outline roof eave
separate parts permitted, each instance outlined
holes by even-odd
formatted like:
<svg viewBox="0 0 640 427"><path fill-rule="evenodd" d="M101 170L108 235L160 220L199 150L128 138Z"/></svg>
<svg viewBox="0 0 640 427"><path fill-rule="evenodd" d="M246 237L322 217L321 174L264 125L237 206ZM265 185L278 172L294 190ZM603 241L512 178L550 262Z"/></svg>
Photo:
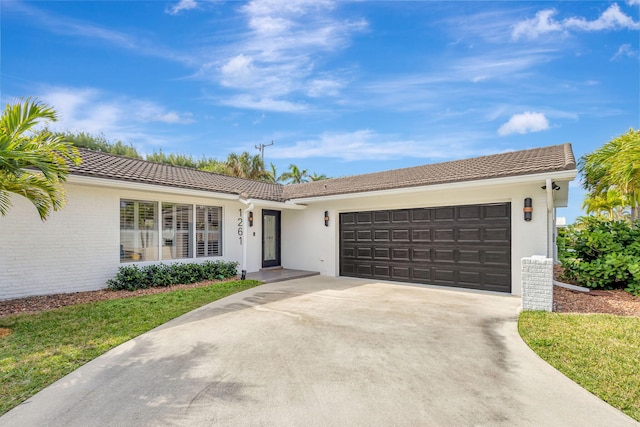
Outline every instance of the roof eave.
<svg viewBox="0 0 640 427"><path fill-rule="evenodd" d="M355 197L371 197L384 196L394 194L405 194L417 192L443 191L464 188L474 188L493 185L520 184L540 182L544 182L547 178L560 181L572 181L577 175L577 170L571 169L534 174L513 176L447 183L404 187L381 190L353 192L330 195L326 195L310 196L297 198L293 197L287 200L292 202L304 204L317 202L348 199Z"/></svg>
<svg viewBox="0 0 640 427"><path fill-rule="evenodd" d="M239 195L235 194L193 189L182 187L172 186L160 184L153 184L123 180L119 180L99 177L88 176L84 175L70 174L68 177L67 182L74 184L88 185L106 188L146 191L168 194L167 193L191 196L221 199L228 200L238 200Z"/></svg>

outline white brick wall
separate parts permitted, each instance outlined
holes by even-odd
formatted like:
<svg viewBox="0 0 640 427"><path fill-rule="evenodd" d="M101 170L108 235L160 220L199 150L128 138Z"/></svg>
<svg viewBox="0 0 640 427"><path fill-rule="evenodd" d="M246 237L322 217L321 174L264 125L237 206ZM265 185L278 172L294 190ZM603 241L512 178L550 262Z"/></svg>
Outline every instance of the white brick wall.
<svg viewBox="0 0 640 427"><path fill-rule="evenodd" d="M0 300L36 295L94 290L106 287L106 281L114 277L121 265L119 255L119 207L121 198L223 206L223 257L185 259L174 262L201 262L207 260L241 261L241 248L237 233L238 209L245 207L237 202L218 199L146 192L67 183L66 188L67 204L61 211L53 212L47 221L42 222L32 204L22 197L12 195L11 200L13 205L6 216L0 216ZM249 247L249 251L260 251L260 245L253 242Z"/></svg>
<svg viewBox="0 0 640 427"><path fill-rule="evenodd" d="M540 256L533 256L521 259L522 293L522 304L524 310L537 310L552 311L553 301L553 259Z"/></svg>

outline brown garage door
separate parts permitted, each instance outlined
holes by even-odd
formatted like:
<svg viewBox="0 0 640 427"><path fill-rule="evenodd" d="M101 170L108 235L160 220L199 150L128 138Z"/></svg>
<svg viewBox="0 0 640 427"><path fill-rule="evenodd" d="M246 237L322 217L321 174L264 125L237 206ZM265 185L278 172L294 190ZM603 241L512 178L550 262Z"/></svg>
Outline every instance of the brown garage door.
<svg viewBox="0 0 640 427"><path fill-rule="evenodd" d="M505 292L511 293L511 214L510 203L494 204L340 213L340 274L345 276L420 283Z"/></svg>

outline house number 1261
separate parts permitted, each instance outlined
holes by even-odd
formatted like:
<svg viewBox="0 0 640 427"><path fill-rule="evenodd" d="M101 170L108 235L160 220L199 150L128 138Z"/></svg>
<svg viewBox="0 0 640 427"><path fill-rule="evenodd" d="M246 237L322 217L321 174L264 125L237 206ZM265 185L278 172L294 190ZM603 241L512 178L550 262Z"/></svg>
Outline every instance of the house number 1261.
<svg viewBox="0 0 640 427"><path fill-rule="evenodd" d="M242 209L239 209L238 225L238 229L237 231L239 238L240 243L242 246L243 240L243 222Z"/></svg>

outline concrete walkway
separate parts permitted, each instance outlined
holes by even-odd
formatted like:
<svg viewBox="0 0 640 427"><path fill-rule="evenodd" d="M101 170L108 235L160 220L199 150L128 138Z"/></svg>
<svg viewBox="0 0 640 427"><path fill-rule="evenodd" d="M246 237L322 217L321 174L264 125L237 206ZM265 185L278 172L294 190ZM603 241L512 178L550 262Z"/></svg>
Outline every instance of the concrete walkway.
<svg viewBox="0 0 640 427"><path fill-rule="evenodd" d="M582 389L538 358L521 340L515 327L520 299L512 297L361 280L318 276L264 285L211 304L175 320L118 347L67 376L0 418L1 426L345 426L635 426L639 424Z"/></svg>

